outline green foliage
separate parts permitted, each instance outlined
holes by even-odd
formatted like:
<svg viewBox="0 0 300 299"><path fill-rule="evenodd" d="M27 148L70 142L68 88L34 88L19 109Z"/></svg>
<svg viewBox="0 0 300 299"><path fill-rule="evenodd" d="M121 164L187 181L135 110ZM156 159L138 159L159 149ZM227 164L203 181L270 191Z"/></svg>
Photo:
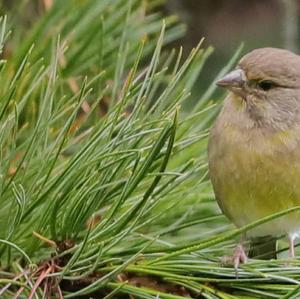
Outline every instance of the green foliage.
<svg viewBox="0 0 300 299"><path fill-rule="evenodd" d="M199 294L206 298L281 298L299 295L297 267L280 268L282 261L264 262L256 261L242 267L237 280L233 268L221 266L219 257L232 249L235 237L252 226L228 232L229 226L217 208L207 176L206 147L208 128L217 110L211 100L214 90L213 85L201 95L192 112L181 111L181 105L186 102L211 49L203 50L200 43L183 62L181 50L162 50L163 46L182 34L183 28L172 16L163 21L160 13L153 13L155 1L121 0L81 1L54 1L51 9L37 17L28 31L20 28L15 17L8 17L12 33L9 38L6 18L2 16L0 31L0 50L2 54L0 77L0 152L1 156L0 195L1 208L0 213L0 292L1 298L76 298L83 296L115 298L121 293L140 298L182 298ZM235 56L227 68L235 61Z"/></svg>

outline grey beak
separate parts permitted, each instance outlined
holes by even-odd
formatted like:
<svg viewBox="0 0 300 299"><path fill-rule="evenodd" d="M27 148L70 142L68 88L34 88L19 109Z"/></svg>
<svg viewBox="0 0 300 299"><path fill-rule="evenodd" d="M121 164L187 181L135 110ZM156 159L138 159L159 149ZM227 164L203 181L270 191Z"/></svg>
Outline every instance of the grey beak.
<svg viewBox="0 0 300 299"><path fill-rule="evenodd" d="M218 86L227 88L234 87L241 87L245 81L245 76L246 78L244 71L241 69L237 69L235 70L234 70L229 73L222 78L217 81L216 83Z"/></svg>

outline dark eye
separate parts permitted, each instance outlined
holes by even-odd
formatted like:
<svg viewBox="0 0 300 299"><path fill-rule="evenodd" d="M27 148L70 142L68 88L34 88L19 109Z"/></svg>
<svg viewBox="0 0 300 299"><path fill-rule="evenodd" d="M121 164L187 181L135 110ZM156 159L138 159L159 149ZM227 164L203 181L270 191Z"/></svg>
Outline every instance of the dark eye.
<svg viewBox="0 0 300 299"><path fill-rule="evenodd" d="M259 88L265 91L267 91L271 89L272 88L277 86L277 84L271 81L259 81L261 82L257 82L259 83L257 84Z"/></svg>

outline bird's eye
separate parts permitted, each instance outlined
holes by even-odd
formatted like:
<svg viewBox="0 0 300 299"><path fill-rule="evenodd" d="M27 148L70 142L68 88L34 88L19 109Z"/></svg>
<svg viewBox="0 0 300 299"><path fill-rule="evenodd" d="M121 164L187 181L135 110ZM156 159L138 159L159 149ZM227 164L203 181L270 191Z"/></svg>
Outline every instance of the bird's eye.
<svg viewBox="0 0 300 299"><path fill-rule="evenodd" d="M266 91L270 90L271 88L276 87L276 83L275 83L271 81L261 81L257 83L258 87L263 90Z"/></svg>

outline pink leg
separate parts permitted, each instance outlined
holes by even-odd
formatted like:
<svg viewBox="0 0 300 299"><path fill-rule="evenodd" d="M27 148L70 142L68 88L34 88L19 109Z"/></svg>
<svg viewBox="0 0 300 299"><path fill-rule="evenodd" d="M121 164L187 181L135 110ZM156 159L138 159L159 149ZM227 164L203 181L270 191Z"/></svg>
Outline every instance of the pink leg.
<svg viewBox="0 0 300 299"><path fill-rule="evenodd" d="M295 258L295 254L294 245L295 235L291 234L289 234L289 257L291 258Z"/></svg>
<svg viewBox="0 0 300 299"><path fill-rule="evenodd" d="M247 263L248 259L248 258L243 245L241 242L240 244L238 244L234 252L233 258L233 262L235 270L237 271L239 267L240 263Z"/></svg>
<svg viewBox="0 0 300 299"><path fill-rule="evenodd" d="M241 241L236 247L234 251L233 256L226 256L222 259L224 263L229 264L233 264L236 271L236 273L241 263L247 263L248 259L245 249L243 245L243 241Z"/></svg>

